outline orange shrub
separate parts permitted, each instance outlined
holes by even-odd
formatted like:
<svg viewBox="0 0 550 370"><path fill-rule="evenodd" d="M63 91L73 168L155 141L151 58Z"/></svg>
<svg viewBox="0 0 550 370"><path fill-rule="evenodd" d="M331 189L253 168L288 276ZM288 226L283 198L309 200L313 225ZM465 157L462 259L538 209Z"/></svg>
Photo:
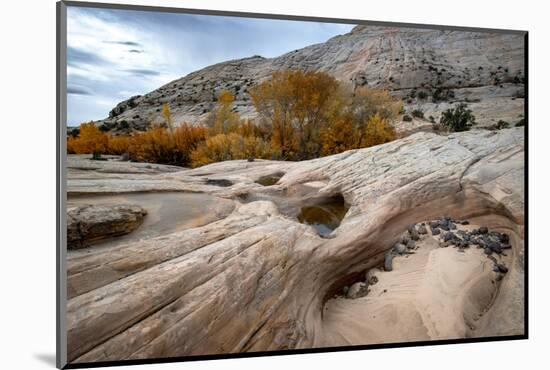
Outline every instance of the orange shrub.
<svg viewBox="0 0 550 370"><path fill-rule="evenodd" d="M160 127L156 127L152 128L147 131L134 134L131 139L128 150L130 157L135 160L144 162L169 164L186 166L190 164L190 152L195 149L199 143L205 140L207 131L205 127L201 126L193 126L185 123L174 129L173 134L167 129Z"/></svg>
<svg viewBox="0 0 550 370"><path fill-rule="evenodd" d="M170 136L165 128L159 127L155 127L143 132L135 133L130 141L129 150L130 158L140 162L163 163L172 163L174 159L173 152L173 143Z"/></svg>
<svg viewBox="0 0 550 370"><path fill-rule="evenodd" d="M69 153L82 154L92 154L95 156L107 153L108 138L106 134L100 131L98 127L93 122L81 124L78 136L76 137L69 137L67 143L67 150Z"/></svg>
<svg viewBox="0 0 550 370"><path fill-rule="evenodd" d="M321 133L323 144L322 143L323 155L330 155L340 153L352 149L358 148L359 134L354 128L354 123L352 117L349 115L341 115L332 119L330 124Z"/></svg>
<svg viewBox="0 0 550 370"><path fill-rule="evenodd" d="M173 135L175 148L178 154L178 163L187 166L191 164L191 152L201 143L206 139L208 131L207 128L201 125L194 126L186 123L184 123L176 128Z"/></svg>
<svg viewBox="0 0 550 370"><path fill-rule="evenodd" d="M107 154L120 155L128 152L130 144L130 136L126 135L121 135L117 136L109 135L108 138L107 150Z"/></svg>

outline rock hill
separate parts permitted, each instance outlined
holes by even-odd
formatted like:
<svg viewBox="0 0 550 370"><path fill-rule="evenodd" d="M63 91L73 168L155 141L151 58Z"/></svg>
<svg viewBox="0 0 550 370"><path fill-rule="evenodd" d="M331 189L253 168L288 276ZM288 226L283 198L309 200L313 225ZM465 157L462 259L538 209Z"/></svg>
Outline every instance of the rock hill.
<svg viewBox="0 0 550 370"><path fill-rule="evenodd" d="M274 70L297 69L324 71L352 87L365 86L390 89L394 95L403 98L407 112L421 108L427 117L432 116L437 121L441 112L457 102L466 102L473 111L480 126L488 126L503 120L512 124L521 119L524 107L524 48L523 35L515 34L455 31L369 26L357 26L349 33L334 37L323 43L313 45L273 58L257 56L215 64L178 79L142 96L134 96L120 103L110 111L109 117L99 122L110 130L126 131L131 128L144 129L151 123L162 123L161 108L164 103L169 103L175 122L199 122L211 111L221 90L229 90L236 95L235 110L245 117L253 117L255 113L248 92L250 87L268 77Z"/></svg>

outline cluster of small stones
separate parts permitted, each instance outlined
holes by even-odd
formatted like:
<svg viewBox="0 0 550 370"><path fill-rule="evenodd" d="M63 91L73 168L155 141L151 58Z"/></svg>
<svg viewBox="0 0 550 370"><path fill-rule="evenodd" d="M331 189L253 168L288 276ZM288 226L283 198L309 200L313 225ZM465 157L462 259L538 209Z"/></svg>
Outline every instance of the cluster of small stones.
<svg viewBox="0 0 550 370"><path fill-rule="evenodd" d="M504 274L508 272L508 268L503 264L498 262L492 254L506 256L504 251L511 248L509 235L491 230L484 226L468 231L457 228L457 224L464 226L469 225L469 221L465 220L455 220L446 216L438 220L431 221L427 223L414 224L409 226L405 235L385 254L384 263L384 271L392 271L392 262L394 257L404 255L413 254L418 247L415 243L422 237L428 235L428 226L432 236L439 238L439 246L442 248L452 246L461 252L473 245L483 249L486 256L494 262L493 271Z"/></svg>
<svg viewBox="0 0 550 370"><path fill-rule="evenodd" d="M395 244L385 255L384 262L384 271L392 271L392 261L395 256L399 256L413 254L415 250L420 247L415 243L423 237L429 235L425 223L421 223L417 225L411 225L407 228L407 232L401 237L400 241Z"/></svg>
<svg viewBox="0 0 550 370"><path fill-rule="evenodd" d="M452 246L462 252L469 247L474 245L478 248L483 249L486 256L494 262L493 271L503 274L508 273L508 269L504 264L497 262L493 254L506 256L504 251L511 248L509 235L495 231L490 231L485 225L471 230L458 230L456 224L467 225L470 223L466 220L454 220L449 217L444 217L439 220L431 221L429 224L433 235L439 235L440 239L440 247L444 248Z"/></svg>
<svg viewBox="0 0 550 370"><path fill-rule="evenodd" d="M368 295L370 291L369 286L376 284L378 281L377 277L367 272L365 275L365 280L357 282L349 286L345 286L343 287L340 295L336 295L350 299L354 299L363 297Z"/></svg>
<svg viewBox="0 0 550 370"><path fill-rule="evenodd" d="M393 247L385 253L383 267L385 271L392 271L393 267L393 258L397 256L407 256L414 253L420 247L416 242L425 237L429 237L428 227L431 233L431 236L439 238L439 247L444 248L452 246L461 252L473 245L483 249L486 256L494 263L493 271L499 274L498 280L502 279L502 276L508 272L508 268L503 264L498 262L493 253L502 256L506 256L504 251L511 248L509 235L494 231L490 231L487 227L483 226L468 231L456 228L458 224L464 226L469 225L469 221L465 220L456 220L446 216L438 220L409 225L406 232L401 237L399 241L393 245ZM369 286L378 283L378 278L366 272L364 281L356 282L349 286L344 286L341 291L337 296L353 299L364 297L369 293Z"/></svg>

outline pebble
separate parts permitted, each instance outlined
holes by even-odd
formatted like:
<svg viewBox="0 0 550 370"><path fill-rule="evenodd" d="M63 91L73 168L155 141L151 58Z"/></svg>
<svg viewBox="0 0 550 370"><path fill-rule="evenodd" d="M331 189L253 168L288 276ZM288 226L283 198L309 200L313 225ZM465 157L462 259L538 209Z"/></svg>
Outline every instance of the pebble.
<svg viewBox="0 0 550 370"><path fill-rule="evenodd" d="M506 244L509 243L509 236L507 234L501 233L499 237L499 241L502 243Z"/></svg>
<svg viewBox="0 0 550 370"><path fill-rule="evenodd" d="M508 272L508 268L505 265L501 264L497 264L497 267L500 272L505 274L506 273Z"/></svg>
<svg viewBox="0 0 550 370"><path fill-rule="evenodd" d="M502 251L500 244L497 242L490 241L487 245L488 246L485 246L494 252L501 255Z"/></svg>
<svg viewBox="0 0 550 370"><path fill-rule="evenodd" d="M392 271L392 265L393 255L390 251L385 254L384 265L384 270L387 271Z"/></svg>
<svg viewBox="0 0 550 370"><path fill-rule="evenodd" d="M420 225L418 228L418 232L420 235L424 235L427 234L427 230L425 226L424 225Z"/></svg>
<svg viewBox="0 0 550 370"><path fill-rule="evenodd" d="M374 285L375 284L379 281L377 276L371 276L368 280L368 284L370 285Z"/></svg>
<svg viewBox="0 0 550 370"><path fill-rule="evenodd" d="M452 232L448 232L443 235L443 241L446 242L453 240L455 237L455 236Z"/></svg>
<svg viewBox="0 0 550 370"><path fill-rule="evenodd" d="M459 241L458 247L462 249L469 248L469 243L465 241L461 241L460 243Z"/></svg>
<svg viewBox="0 0 550 370"><path fill-rule="evenodd" d="M364 291L366 284L362 282L357 282L350 286L349 290L347 291L346 296L348 298L358 298L360 294L365 296Z"/></svg>
<svg viewBox="0 0 550 370"><path fill-rule="evenodd" d="M406 246L400 243L396 243L393 247L393 252L400 255L404 254L406 252L407 248Z"/></svg>
<svg viewBox="0 0 550 370"><path fill-rule="evenodd" d="M410 235L410 238L415 241L417 241L421 238L420 237L418 232L414 226L413 226L411 230L411 228L408 230Z"/></svg>

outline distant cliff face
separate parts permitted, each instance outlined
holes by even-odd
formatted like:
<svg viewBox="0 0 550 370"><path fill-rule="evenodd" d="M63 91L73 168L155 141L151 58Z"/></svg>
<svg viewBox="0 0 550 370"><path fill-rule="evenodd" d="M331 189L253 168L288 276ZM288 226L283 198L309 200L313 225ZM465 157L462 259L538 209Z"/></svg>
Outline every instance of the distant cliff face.
<svg viewBox="0 0 550 370"><path fill-rule="evenodd" d="M253 85L269 77L274 70L297 69L325 71L339 80L354 87L361 86L388 88L394 95L403 98L407 112L420 108L426 117L433 116L437 121L440 113L457 102L466 102L473 111L480 125L490 125L502 120L512 124L519 120L524 107L524 36L517 34L508 34L366 26L357 26L350 33L334 37L323 43L313 45L270 59L258 56L225 62L210 66L173 81L145 95L132 97L118 104L101 123L107 128L122 131L132 128L144 129L151 123L161 123L163 119L161 113L163 104L168 102L175 122L200 122L213 109L220 90L229 90L236 95L235 110L245 117L253 117L255 113L248 92Z"/></svg>

